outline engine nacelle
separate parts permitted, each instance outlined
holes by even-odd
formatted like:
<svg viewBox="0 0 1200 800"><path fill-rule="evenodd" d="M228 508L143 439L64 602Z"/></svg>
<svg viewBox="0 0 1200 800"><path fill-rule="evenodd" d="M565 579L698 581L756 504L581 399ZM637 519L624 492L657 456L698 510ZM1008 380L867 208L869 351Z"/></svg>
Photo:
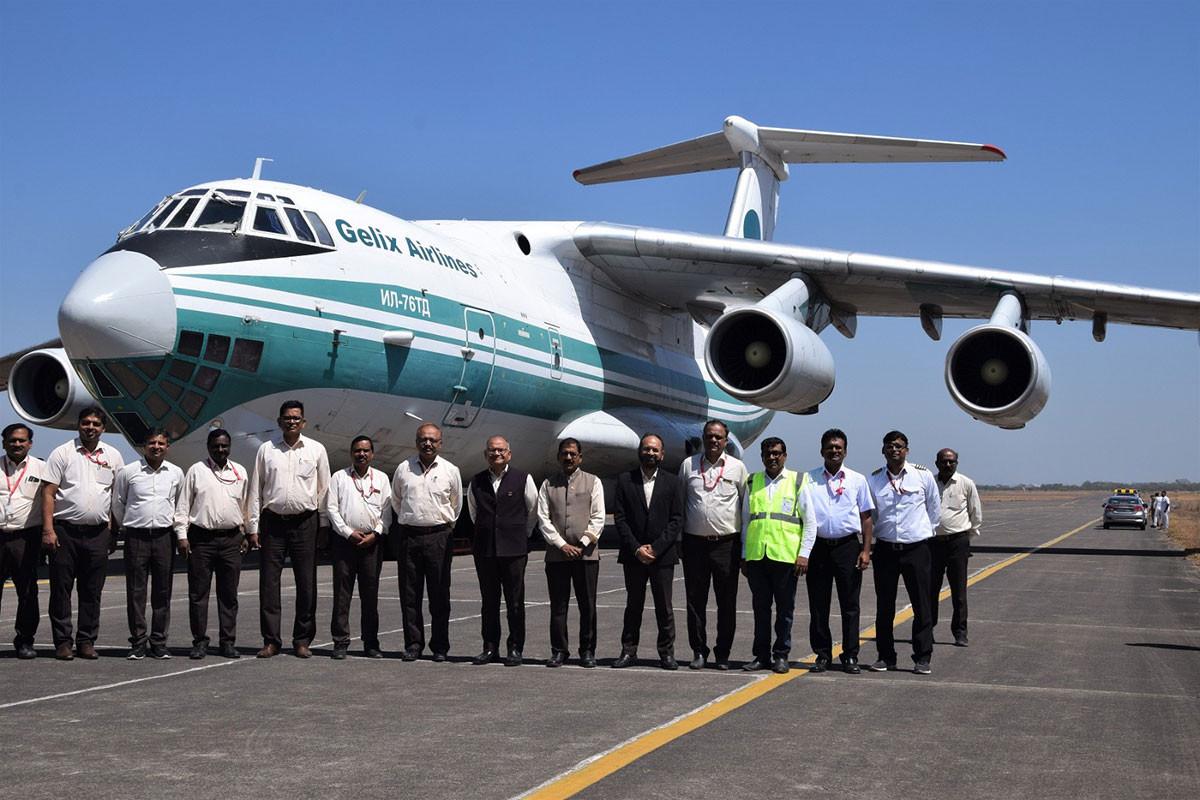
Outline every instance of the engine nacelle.
<svg viewBox="0 0 1200 800"><path fill-rule="evenodd" d="M1008 429L1021 428L1042 410L1048 399L1051 381L1050 370L1042 353L1030 337L1015 327L989 323L968 330L953 343L946 356L945 381L954 402L971 416L985 423Z"/></svg>
<svg viewBox="0 0 1200 800"><path fill-rule="evenodd" d="M832 355L817 334L792 316L760 305L726 311L713 325L705 341L705 361L713 380L720 388L738 399L771 409L801 413L810 413L833 392L835 369Z"/></svg>
<svg viewBox="0 0 1200 800"><path fill-rule="evenodd" d="M56 348L32 351L20 358L10 370L8 389L11 404L18 415L31 424L68 430L76 427L78 413L96 402L76 374L64 350Z"/></svg>

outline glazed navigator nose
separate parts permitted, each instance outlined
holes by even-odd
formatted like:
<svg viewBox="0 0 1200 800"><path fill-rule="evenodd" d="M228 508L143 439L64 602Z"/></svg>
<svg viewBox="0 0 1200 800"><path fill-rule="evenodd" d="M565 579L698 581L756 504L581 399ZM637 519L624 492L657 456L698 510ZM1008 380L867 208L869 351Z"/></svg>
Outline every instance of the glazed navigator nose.
<svg viewBox="0 0 1200 800"><path fill-rule="evenodd" d="M165 355L173 349L176 336L176 307L170 283L157 262L144 254L128 251L115 251L104 254L91 263L77 279L60 307L58 318L60 334L66 351L72 358L107 359Z"/></svg>

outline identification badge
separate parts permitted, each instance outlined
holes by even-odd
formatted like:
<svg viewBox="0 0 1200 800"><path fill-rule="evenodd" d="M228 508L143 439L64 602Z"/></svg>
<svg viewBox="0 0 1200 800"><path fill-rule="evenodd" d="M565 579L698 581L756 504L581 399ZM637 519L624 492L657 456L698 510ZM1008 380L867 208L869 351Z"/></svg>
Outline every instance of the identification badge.
<svg viewBox="0 0 1200 800"><path fill-rule="evenodd" d="M782 501L782 513L787 515L791 515L794 510L794 503L793 499L787 498Z"/></svg>

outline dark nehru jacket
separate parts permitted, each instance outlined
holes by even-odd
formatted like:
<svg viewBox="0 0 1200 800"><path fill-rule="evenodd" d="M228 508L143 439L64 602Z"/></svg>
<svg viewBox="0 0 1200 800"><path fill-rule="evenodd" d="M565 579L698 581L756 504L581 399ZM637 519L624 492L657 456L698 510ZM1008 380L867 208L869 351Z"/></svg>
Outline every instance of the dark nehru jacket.
<svg viewBox="0 0 1200 800"><path fill-rule="evenodd" d="M495 492L492 487L492 473L486 469L478 473L470 483L475 505L473 553L478 556L493 557L512 557L527 555L530 524L525 501L525 492L528 474L510 466L505 472Z"/></svg>

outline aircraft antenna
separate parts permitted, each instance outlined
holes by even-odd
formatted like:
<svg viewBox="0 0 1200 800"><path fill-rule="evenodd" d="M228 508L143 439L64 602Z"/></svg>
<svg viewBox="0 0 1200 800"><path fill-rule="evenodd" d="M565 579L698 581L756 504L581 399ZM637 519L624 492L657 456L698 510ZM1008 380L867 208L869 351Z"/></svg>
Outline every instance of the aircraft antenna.
<svg viewBox="0 0 1200 800"><path fill-rule="evenodd" d="M368 191L364 189L358 195L355 200L355 204L362 204L365 197Z"/></svg>
<svg viewBox="0 0 1200 800"><path fill-rule="evenodd" d="M251 179L256 180L260 179L263 163L266 162L273 162L273 158L261 157L256 158Z"/></svg>

